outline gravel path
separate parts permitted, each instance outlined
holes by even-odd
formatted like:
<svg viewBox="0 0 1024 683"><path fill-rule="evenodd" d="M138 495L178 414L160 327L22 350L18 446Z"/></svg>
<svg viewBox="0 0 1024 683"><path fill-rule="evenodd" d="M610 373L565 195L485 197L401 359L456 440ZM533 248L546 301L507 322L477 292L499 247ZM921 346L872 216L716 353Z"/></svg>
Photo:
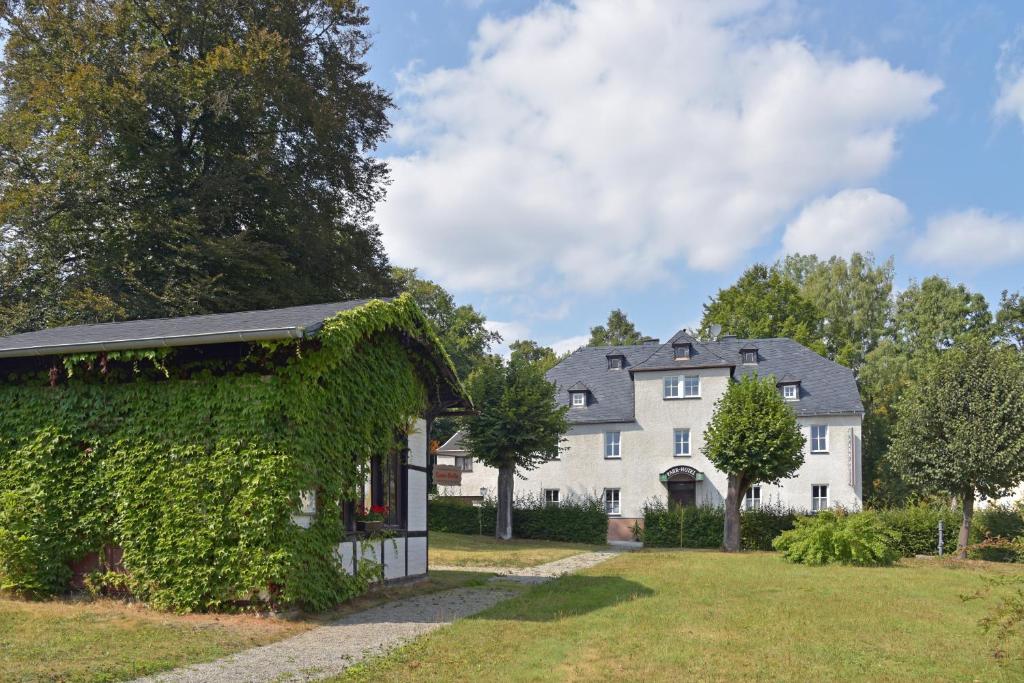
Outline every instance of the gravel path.
<svg viewBox="0 0 1024 683"><path fill-rule="evenodd" d="M247 650L213 662L194 665L140 679L134 683L181 683L216 682L235 683L315 681L340 673L353 664L397 647L425 633L487 609L512 596L513 592L496 588L460 588L399 600L372 608L279 642ZM585 553L535 567L522 569L496 568L473 568L498 574L493 580L510 580L527 584L540 583L565 574L588 568L617 555L617 550Z"/></svg>

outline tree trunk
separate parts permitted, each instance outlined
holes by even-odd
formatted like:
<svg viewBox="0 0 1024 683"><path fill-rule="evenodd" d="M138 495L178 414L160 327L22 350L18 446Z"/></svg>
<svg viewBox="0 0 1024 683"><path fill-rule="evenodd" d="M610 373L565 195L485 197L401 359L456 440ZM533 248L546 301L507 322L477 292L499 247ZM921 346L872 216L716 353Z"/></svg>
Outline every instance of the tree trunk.
<svg viewBox="0 0 1024 683"><path fill-rule="evenodd" d="M723 541L722 549L727 552L737 552L741 550L741 534L740 505L745 492L744 482L740 475L728 474L727 494L725 503Z"/></svg>
<svg viewBox="0 0 1024 683"><path fill-rule="evenodd" d="M512 536L512 509L515 465L503 466L498 469L497 496L497 522L495 530L495 537L500 540L510 540Z"/></svg>
<svg viewBox="0 0 1024 683"><path fill-rule="evenodd" d="M963 513L958 542L958 559L967 559L967 548L969 541L969 536L974 507L974 501L975 497L973 487L968 487L963 494Z"/></svg>

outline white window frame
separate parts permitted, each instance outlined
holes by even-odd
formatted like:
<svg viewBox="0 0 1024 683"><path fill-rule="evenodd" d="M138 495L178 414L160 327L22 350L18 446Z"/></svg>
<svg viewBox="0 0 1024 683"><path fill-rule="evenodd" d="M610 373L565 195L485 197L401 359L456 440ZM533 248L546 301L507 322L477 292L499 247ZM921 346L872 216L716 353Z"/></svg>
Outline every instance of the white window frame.
<svg viewBox="0 0 1024 683"><path fill-rule="evenodd" d="M581 391L575 391L571 393L571 405L574 407L585 407L587 403L586 398L586 393Z"/></svg>
<svg viewBox="0 0 1024 683"><path fill-rule="evenodd" d="M828 453L829 451L828 425L812 424L810 427L810 452L815 454L822 453ZM816 438L815 433L816 429L820 429L824 430L824 435L822 439L820 439L824 444L824 448L816 448L818 439Z"/></svg>
<svg viewBox="0 0 1024 683"><path fill-rule="evenodd" d="M608 431L604 433L604 455L605 459L621 459L621 431Z"/></svg>
<svg viewBox="0 0 1024 683"><path fill-rule="evenodd" d="M623 358L618 356L613 356L609 358L609 369L619 370L624 368L624 364Z"/></svg>
<svg viewBox="0 0 1024 683"><path fill-rule="evenodd" d="M761 505L761 485L755 485L750 487L749 487L744 499L744 510L753 510L760 509Z"/></svg>
<svg viewBox="0 0 1024 683"><path fill-rule="evenodd" d="M742 364L757 364L758 360L758 354L756 350L746 350L742 352Z"/></svg>
<svg viewBox="0 0 1024 683"><path fill-rule="evenodd" d="M689 344L680 344L673 347L674 355L674 359L679 360L688 360L691 358L692 348Z"/></svg>
<svg viewBox="0 0 1024 683"><path fill-rule="evenodd" d="M682 394L683 398L699 398L701 394L701 383L699 375L682 376L683 393ZM692 380L696 380L696 388L694 393L689 393L689 382Z"/></svg>
<svg viewBox="0 0 1024 683"><path fill-rule="evenodd" d="M812 484L811 499L811 511L816 512L829 509L830 504L830 499L829 484ZM824 496L816 495L821 493L821 489L824 489ZM819 501L823 500L824 502L823 506Z"/></svg>
<svg viewBox="0 0 1024 683"><path fill-rule="evenodd" d="M691 456L691 430L688 428L677 428L673 430L673 457L687 457Z"/></svg>
<svg viewBox="0 0 1024 683"><path fill-rule="evenodd" d="M456 466L463 472L473 472L473 460L472 456L455 456Z"/></svg>
<svg viewBox="0 0 1024 683"><path fill-rule="evenodd" d="M621 516L621 489L617 488L606 488L603 492L603 497L606 513L609 516ZM614 498L613 502L610 498Z"/></svg>
<svg viewBox="0 0 1024 683"><path fill-rule="evenodd" d="M680 397L680 377L676 376L667 376L663 378L663 397L667 399Z"/></svg>
<svg viewBox="0 0 1024 683"><path fill-rule="evenodd" d="M679 376L667 376L663 378L663 398L668 399L695 398L700 398L701 394L701 379L699 375L683 375ZM688 393L688 390L692 389L694 380L696 384L695 393Z"/></svg>
<svg viewBox="0 0 1024 683"><path fill-rule="evenodd" d="M556 506L560 504L560 490L556 488L554 489L543 489L543 492L545 505L551 505Z"/></svg>
<svg viewBox="0 0 1024 683"><path fill-rule="evenodd" d="M783 396L785 400L790 401L794 401L799 400L799 390L796 384L787 384L783 386Z"/></svg>

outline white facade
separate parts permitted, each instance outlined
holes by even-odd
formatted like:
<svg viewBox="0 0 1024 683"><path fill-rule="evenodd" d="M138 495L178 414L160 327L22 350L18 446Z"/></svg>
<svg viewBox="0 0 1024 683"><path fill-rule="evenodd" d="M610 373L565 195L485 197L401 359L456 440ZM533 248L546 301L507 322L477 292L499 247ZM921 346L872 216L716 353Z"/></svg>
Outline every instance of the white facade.
<svg viewBox="0 0 1024 683"><path fill-rule="evenodd" d="M704 477L695 484L695 504L722 505L726 491L726 475L715 469L703 454L704 434L718 401L732 380L730 367L687 369L686 376L699 376L699 397L664 398L664 378L678 376L678 371L636 372L633 380L635 421L593 424L574 424L567 435L566 448L558 460L547 462L515 482L516 494L532 493L544 500L545 490L557 490L561 501L572 495L603 496L607 489L618 489L618 515L610 515L625 520L641 518L644 504L649 501L668 502L668 488L659 476L675 466L690 466ZM760 484L760 504L776 503L796 509L811 510L814 505L813 494L817 494L817 504L855 509L861 507L861 413L824 415L801 415L797 418L806 440L804 463L795 476L776 485ZM439 495L475 496L483 489L495 491L498 471L473 462L473 473L464 473L462 487L440 487ZM676 455L676 430L689 430L689 455ZM619 457L606 456L606 434L618 431ZM824 449L812 453L811 431L816 426L825 437ZM442 448L437 455L453 465L453 457L462 451ZM582 418L588 407L570 407L570 420Z"/></svg>

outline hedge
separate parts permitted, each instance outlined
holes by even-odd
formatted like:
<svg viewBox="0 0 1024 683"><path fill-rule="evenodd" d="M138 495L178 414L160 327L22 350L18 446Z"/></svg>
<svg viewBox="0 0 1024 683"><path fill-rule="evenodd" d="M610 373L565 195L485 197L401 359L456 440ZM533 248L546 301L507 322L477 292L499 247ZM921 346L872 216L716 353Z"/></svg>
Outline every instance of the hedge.
<svg viewBox="0 0 1024 683"><path fill-rule="evenodd" d="M895 549L904 557L912 557L918 554L937 554L938 533L937 529L939 520L943 520L945 531L945 552L952 552L956 549L959 530L962 519L961 511L950 508L920 506L907 508L880 510L879 516L883 524L893 532Z"/></svg>
<svg viewBox="0 0 1024 683"><path fill-rule="evenodd" d="M600 500L593 498L569 498L556 505L548 505L533 497L521 497L515 501L513 509L513 535L520 538L595 544L605 544L607 536L607 516ZM441 498L432 499L428 505L428 524L430 530L452 533L494 535L497 512L494 500L485 501L482 506L474 506L460 500Z"/></svg>
<svg viewBox="0 0 1024 683"><path fill-rule="evenodd" d="M717 548L721 546L724 522L724 513L721 507L707 506L689 507L667 506L659 501L645 505L643 539L645 547ZM742 544L745 549L756 550L772 550L772 539L784 531L792 528L798 513L779 506L768 505L756 510L742 510Z"/></svg>

